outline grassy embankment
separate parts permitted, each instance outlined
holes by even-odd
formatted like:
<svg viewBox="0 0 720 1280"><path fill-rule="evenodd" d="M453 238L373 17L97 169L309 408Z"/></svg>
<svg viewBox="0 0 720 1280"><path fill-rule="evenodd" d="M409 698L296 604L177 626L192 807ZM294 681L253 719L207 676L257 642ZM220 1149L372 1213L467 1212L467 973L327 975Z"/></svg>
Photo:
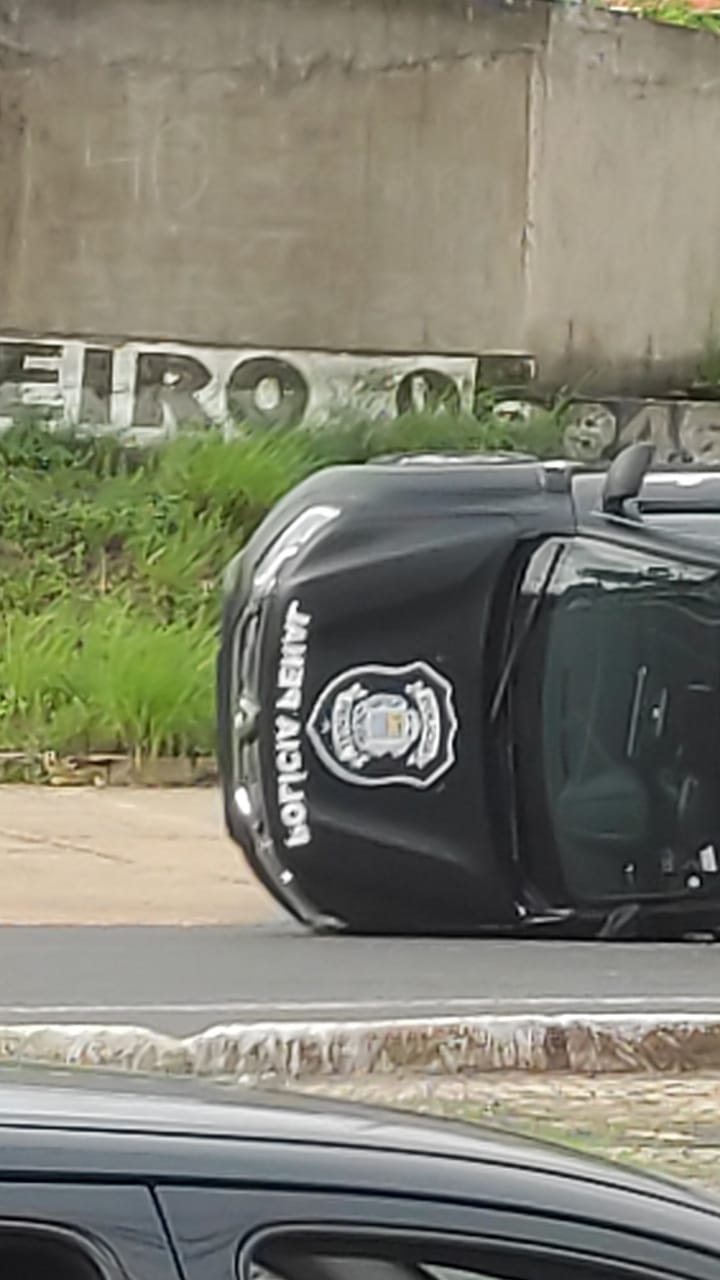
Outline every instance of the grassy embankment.
<svg viewBox="0 0 720 1280"><path fill-rule="evenodd" d="M218 436L185 435L158 450L130 453L113 443L53 435L36 426L18 426L0 439L0 750L59 753L124 752L139 757L211 753L214 743L214 671L220 578L223 568L275 500L313 469L340 461L361 461L387 450L448 447L466 449L522 446L540 452L557 452L560 434L557 416L542 414L530 427L505 425L488 415L481 421L441 415L401 419L393 423L251 435L225 444Z"/></svg>

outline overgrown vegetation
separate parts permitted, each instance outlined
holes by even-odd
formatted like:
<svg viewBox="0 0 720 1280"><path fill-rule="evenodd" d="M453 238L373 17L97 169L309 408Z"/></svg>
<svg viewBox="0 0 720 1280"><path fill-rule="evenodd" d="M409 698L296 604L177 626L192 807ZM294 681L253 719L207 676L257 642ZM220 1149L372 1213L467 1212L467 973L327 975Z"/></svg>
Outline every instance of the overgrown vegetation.
<svg viewBox="0 0 720 1280"><path fill-rule="evenodd" d="M18 425L0 439L0 749L86 753L90 751L127 751L139 755L202 753L214 748L214 670L220 577L225 566L271 506L287 490L317 468L339 462L362 462L380 453L418 449L476 450L519 447L543 454L558 452L561 433L560 414L539 412L529 423L501 421L488 412L481 420L443 415L406 417L390 423L360 423L323 429L251 434L227 443L215 435L188 434L153 451L124 450L114 441L57 434L30 422Z"/></svg>
<svg viewBox="0 0 720 1280"><path fill-rule="evenodd" d="M648 19L667 24L708 31L720 35L720 0L717 10L696 8L685 0L626 0L622 7ZM607 0L600 0L604 7L607 7Z"/></svg>

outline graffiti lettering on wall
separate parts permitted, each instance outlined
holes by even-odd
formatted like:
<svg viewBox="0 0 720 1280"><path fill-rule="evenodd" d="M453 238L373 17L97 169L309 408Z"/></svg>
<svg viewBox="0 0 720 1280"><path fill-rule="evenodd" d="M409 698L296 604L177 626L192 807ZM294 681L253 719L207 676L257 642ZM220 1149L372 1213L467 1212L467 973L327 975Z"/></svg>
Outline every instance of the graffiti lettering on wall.
<svg viewBox="0 0 720 1280"><path fill-rule="evenodd" d="M112 346L78 339L0 337L0 429L10 425L20 409L101 431L119 433L141 443L170 436L186 423L232 431L244 425L285 427L307 422L320 425L350 411L375 419L390 419L409 410L442 407L455 412L473 413L489 387L511 393L495 402L495 414L526 422L548 403L532 391L537 368L533 356L522 353L487 353L479 355L394 355L204 347L175 343L130 342ZM683 398L652 399L609 397L599 401L579 397L570 404L564 417L566 454L591 461L612 455L623 443L652 438L662 461L720 461L720 401Z"/></svg>
<svg viewBox="0 0 720 1280"><path fill-rule="evenodd" d="M577 400L569 407L564 432L566 449L569 456L592 461L612 456L624 445L641 440L653 441L658 461L683 463L702 462L720 462L720 401L677 398L650 399L613 397L599 402Z"/></svg>
<svg viewBox="0 0 720 1280"><path fill-rule="evenodd" d="M128 343L112 347L75 340L0 338L0 413L7 422L19 406L45 411L65 420L134 433L172 433L181 423L290 426L306 421L321 423L351 408L372 417L392 417L407 410L445 404L450 410L472 412L480 360L474 356L398 356L200 347L169 343ZM518 367L522 381L529 381L534 371L532 359L504 358L508 367Z"/></svg>

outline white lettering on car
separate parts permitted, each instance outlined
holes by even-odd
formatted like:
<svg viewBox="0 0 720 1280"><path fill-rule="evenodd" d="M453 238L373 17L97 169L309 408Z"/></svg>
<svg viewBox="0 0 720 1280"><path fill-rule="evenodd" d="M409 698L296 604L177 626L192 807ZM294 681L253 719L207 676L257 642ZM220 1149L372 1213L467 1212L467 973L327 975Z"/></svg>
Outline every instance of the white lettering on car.
<svg viewBox="0 0 720 1280"><path fill-rule="evenodd" d="M311 838L304 785L307 777L304 767L301 739L301 724L296 714L301 710L308 641L311 616L301 610L299 602L293 599L288 606L283 623L277 676L275 730L274 738L278 804L280 819L284 829L284 843L287 848L297 848L307 845Z"/></svg>

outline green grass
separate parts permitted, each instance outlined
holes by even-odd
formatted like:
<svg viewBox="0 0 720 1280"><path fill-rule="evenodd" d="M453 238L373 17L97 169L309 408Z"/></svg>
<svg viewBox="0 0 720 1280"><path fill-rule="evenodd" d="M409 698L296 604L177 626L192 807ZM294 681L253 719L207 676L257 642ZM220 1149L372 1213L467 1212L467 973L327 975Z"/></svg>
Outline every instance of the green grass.
<svg viewBox="0 0 720 1280"><path fill-rule="evenodd" d="M102 599L78 611L66 600L36 616L8 614L0 639L0 748L42 751L50 748L64 753L125 749L140 754L182 754L212 748L214 643L213 629L203 620L159 624L150 614L130 608L128 601Z"/></svg>
<svg viewBox="0 0 720 1280"><path fill-rule="evenodd" d="M642 16L658 22L711 32L715 34L720 34L720 12L693 9L691 5L673 0L639 0L637 7Z"/></svg>
<svg viewBox="0 0 720 1280"><path fill-rule="evenodd" d="M623 6L627 11L636 15L659 23L706 31L716 34L720 34L720 0L718 0L718 11L696 9L686 0L624 0ZM607 8L611 0L590 0L594 7Z"/></svg>
<svg viewBox="0 0 720 1280"><path fill-rule="evenodd" d="M543 454L560 451L562 413L538 411L529 424L500 422L491 415L455 419L443 414L409 417L388 423L355 422L314 430L249 434L226 444L216 435L187 434L156 451L123 450L116 442L51 433L44 426L25 422L0 439L0 749L64 754L114 750L143 755L205 753L214 747L214 668L220 580L224 568L279 496L316 469L337 462L363 462L380 453L419 449L475 450L518 447Z"/></svg>

